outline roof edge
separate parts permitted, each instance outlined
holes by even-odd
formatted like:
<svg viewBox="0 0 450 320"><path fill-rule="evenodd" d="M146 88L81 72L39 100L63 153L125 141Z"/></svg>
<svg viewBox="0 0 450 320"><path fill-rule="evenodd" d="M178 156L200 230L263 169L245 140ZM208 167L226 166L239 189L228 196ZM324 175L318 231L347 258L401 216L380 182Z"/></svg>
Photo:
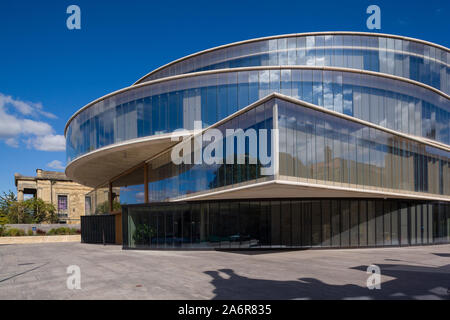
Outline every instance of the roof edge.
<svg viewBox="0 0 450 320"><path fill-rule="evenodd" d="M193 53L170 62L151 71L137 80L137 81L132 84L132 86L139 84L147 77L170 66L193 57L204 54L214 51L226 48L259 41L304 36L327 35L358 35L375 36L382 37L412 41L435 47L445 51L450 52L450 49L442 45L437 44L432 42L415 38L397 35L390 34L378 33L355 31L322 31L320 32L314 32L298 33L278 35L262 37L239 41L223 45L218 46Z"/></svg>

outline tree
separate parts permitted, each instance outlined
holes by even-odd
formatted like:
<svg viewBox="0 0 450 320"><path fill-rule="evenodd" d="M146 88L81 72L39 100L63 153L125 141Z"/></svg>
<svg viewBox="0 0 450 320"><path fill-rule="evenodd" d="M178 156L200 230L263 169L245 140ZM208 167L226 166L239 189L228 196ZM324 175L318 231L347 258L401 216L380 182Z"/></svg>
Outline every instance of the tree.
<svg viewBox="0 0 450 320"><path fill-rule="evenodd" d="M8 223L13 224L22 224L32 223L32 217L30 214L30 210L27 210L25 203L25 201L15 201L10 203L10 205L8 209L8 213L7 215L8 219Z"/></svg>
<svg viewBox="0 0 450 320"><path fill-rule="evenodd" d="M3 192L3 195L0 195L0 235L1 237L6 230L6 226L4 225L8 223L8 212L11 201L15 201L16 199L15 194L11 191L7 192L9 193Z"/></svg>
<svg viewBox="0 0 450 320"><path fill-rule="evenodd" d="M25 210L28 211L28 215L31 216L34 223L43 223L41 222L57 223L58 219L55 208L53 204L44 202L41 198L32 198L25 201L24 204Z"/></svg>
<svg viewBox="0 0 450 320"><path fill-rule="evenodd" d="M57 223L58 219L55 207L51 203L47 203L39 198L31 198L25 201L17 201L15 195L11 191L8 193L4 193L0 198L0 224L4 223L18 224L22 223L26 224L31 223L43 223L41 222Z"/></svg>
<svg viewBox="0 0 450 320"><path fill-rule="evenodd" d="M13 203L17 201L17 199L15 195L12 191L7 191L9 192L3 192L3 193L0 197L0 224L2 224L2 221L7 220L7 216L9 211L9 209ZM4 224L8 222L3 223Z"/></svg>

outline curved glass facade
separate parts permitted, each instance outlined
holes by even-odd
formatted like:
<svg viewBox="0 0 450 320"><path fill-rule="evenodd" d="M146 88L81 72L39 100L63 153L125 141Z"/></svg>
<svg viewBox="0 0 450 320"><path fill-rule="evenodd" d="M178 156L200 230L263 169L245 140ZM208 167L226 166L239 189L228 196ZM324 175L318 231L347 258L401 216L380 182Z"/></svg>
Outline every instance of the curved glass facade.
<svg viewBox="0 0 450 320"><path fill-rule="evenodd" d="M401 132L450 144L449 122L450 118L450 100L425 88L412 84L378 76L349 72L331 71L311 69L274 68L276 69L216 73L166 81L130 89L100 101L85 109L75 116L68 126L66 134L67 146L67 163L84 154L106 146L137 138L171 132L179 128L192 129L195 120L202 121L204 127L209 126L273 92L279 93Z"/></svg>
<svg viewBox="0 0 450 320"><path fill-rule="evenodd" d="M211 50L190 56L156 70L132 86L97 100L83 108L72 117L66 127L68 175L75 180L101 185L96 200L96 212L114 211L119 204L123 210L123 236L125 248L184 248L359 247L426 244L450 242L450 67L450 50L438 46L395 36L348 33L290 35L249 41ZM184 128L183 142L170 141L170 133ZM175 162L172 155L185 145L192 147L183 151L183 161ZM213 128L218 135L205 140L194 140ZM204 157L206 150L223 161L208 163ZM98 150L98 155L78 160L82 156ZM228 144L229 136L240 145ZM201 158L197 163L195 150L199 150ZM100 169L97 158L105 160ZM212 151L211 140L217 145Z"/></svg>
<svg viewBox="0 0 450 320"><path fill-rule="evenodd" d="M340 67L380 72L406 78L424 83L440 90L446 93L450 93L450 52L433 45L429 45L413 40L408 40L392 37L356 34L322 34L314 35L288 35L284 37L251 41L216 49L186 58L155 71L142 79L139 83L176 75L201 71L256 66L323 66Z"/></svg>

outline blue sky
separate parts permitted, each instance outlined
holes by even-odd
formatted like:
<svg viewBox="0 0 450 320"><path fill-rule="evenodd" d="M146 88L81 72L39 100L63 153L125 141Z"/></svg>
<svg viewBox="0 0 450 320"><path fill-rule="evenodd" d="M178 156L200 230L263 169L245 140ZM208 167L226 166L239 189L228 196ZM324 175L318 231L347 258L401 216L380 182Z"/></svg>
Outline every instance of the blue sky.
<svg viewBox="0 0 450 320"><path fill-rule="evenodd" d="M39 1L1 0L0 5L0 191L15 190L13 174L17 172L27 175L34 175L36 168L51 170L65 165L63 130L67 120L76 110L93 100L112 91L128 86L149 71L180 57L208 48L232 42L258 37L280 34L319 31L366 31L366 9L371 3L381 7L381 32L420 38L449 47L450 43L450 1L381 1L343 0L297 1L233 0L183 1L103 0ZM68 30L66 26L66 7L76 3L81 9L81 30Z"/></svg>

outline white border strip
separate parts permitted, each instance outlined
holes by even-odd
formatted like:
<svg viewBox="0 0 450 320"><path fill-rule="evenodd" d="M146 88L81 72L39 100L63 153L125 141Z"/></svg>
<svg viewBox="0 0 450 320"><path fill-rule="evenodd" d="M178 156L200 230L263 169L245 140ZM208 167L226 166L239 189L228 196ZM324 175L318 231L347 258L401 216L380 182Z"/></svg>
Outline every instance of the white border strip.
<svg viewBox="0 0 450 320"><path fill-rule="evenodd" d="M178 202L198 200L219 200L217 199L208 199L208 197L215 196L238 191L264 186L272 184L287 185L320 189L332 190L349 192L360 193L364 193L368 195L380 195L384 198L404 198L418 200L429 200L450 202L450 197L438 197L418 195L410 193L405 193L387 192L376 190L334 186L325 184L300 182L277 179L258 183L253 183L243 186L236 187L228 189L205 193L176 199L168 202Z"/></svg>

